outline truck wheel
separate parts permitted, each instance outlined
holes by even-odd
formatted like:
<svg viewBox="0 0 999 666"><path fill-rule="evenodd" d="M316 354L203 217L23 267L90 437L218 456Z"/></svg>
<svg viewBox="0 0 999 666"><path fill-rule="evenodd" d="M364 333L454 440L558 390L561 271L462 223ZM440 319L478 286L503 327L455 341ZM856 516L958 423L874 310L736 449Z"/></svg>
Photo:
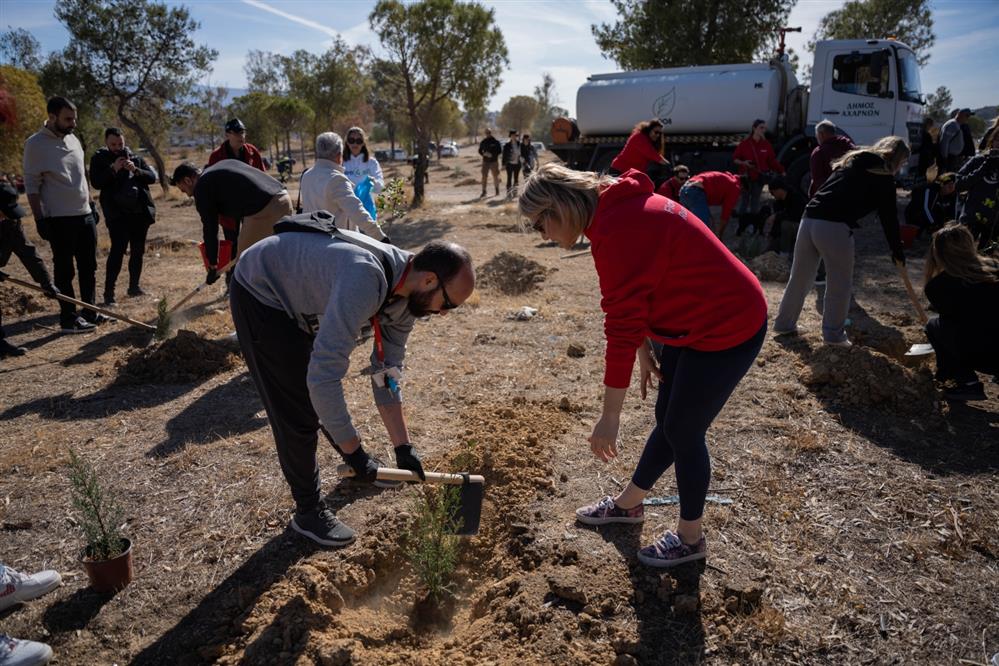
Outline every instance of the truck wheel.
<svg viewBox="0 0 999 666"><path fill-rule="evenodd" d="M807 201L809 199L808 192L811 183L810 168L810 156L806 154L799 157L792 163L787 172L787 179L789 186L796 189L799 194Z"/></svg>

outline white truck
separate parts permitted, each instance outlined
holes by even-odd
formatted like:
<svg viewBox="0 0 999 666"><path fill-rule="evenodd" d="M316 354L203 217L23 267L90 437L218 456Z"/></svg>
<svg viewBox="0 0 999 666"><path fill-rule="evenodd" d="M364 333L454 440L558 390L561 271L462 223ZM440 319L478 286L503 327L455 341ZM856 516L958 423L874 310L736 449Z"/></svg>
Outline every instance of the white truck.
<svg viewBox="0 0 999 666"><path fill-rule="evenodd" d="M858 145L869 144L884 136L897 135L906 138L916 156L923 114L918 63L911 48L893 39L825 40L816 43L810 89L799 84L782 46L768 63L683 67L593 75L578 89L575 121L557 118L553 125L553 151L572 168L604 172L624 145L635 123L658 117L665 126L667 158L674 164L686 164L693 173L709 170L734 170L731 156L736 144L747 136L755 119L767 121L768 135L793 187L806 191L809 181L809 156L815 145L814 126L824 118L831 121Z"/></svg>

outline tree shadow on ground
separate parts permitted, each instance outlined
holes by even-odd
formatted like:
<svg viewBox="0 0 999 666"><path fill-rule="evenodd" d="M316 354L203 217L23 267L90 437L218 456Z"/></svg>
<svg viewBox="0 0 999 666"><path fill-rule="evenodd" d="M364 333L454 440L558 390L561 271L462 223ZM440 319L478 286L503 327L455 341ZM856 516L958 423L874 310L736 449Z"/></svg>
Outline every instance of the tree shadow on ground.
<svg viewBox="0 0 999 666"><path fill-rule="evenodd" d="M908 348L903 332L898 327L883 324L872 316L861 304L851 297L850 307L848 313L848 318L853 321L847 328L847 334L853 342L875 349L880 352L897 358L902 357ZM815 302L815 310L821 315L823 311L825 287L818 287Z"/></svg>
<svg viewBox="0 0 999 666"><path fill-rule="evenodd" d="M44 611L42 620L45 627L52 633L58 633L79 630L86 628L90 622L110 600L114 598L114 593L99 593L87 587L78 590L66 599L57 602Z"/></svg>
<svg viewBox="0 0 999 666"><path fill-rule="evenodd" d="M388 231L393 243L398 247L407 248L414 248L423 245L432 240L440 239L452 230L453 225L443 220L435 218L409 221L405 220L393 224Z"/></svg>
<svg viewBox="0 0 999 666"><path fill-rule="evenodd" d="M700 580L704 562L694 562L667 569L654 569L644 565L637 559L637 552L641 545L641 530L629 525L608 525L592 529L616 548L628 566L630 579L634 588L630 601L638 619L639 653L634 655L640 664L689 664L703 662L705 655L705 637L699 601L693 608L682 609L682 602L700 598ZM672 583L663 583L663 579L670 579ZM684 598L680 604L678 598Z"/></svg>
<svg viewBox="0 0 999 666"><path fill-rule="evenodd" d="M994 434L999 426L999 413L987 411L969 404L951 403L948 413L910 413L887 406L876 407L867 395L857 395L863 405L847 405L826 390L811 391L829 414L833 415L845 427L880 447L888 449L901 458L917 464L933 474L990 474L999 470L999 440ZM823 345L814 348L798 335L776 338L778 345L796 354L807 366L814 367L819 363L829 363L830 354L836 353L836 349ZM895 363L887 366L891 376L880 378L889 389L906 385L909 380L903 365ZM838 352L859 355L860 362L850 361L854 369L873 356L864 346L856 345L850 349Z"/></svg>
<svg viewBox="0 0 999 666"><path fill-rule="evenodd" d="M51 313L39 313L37 316L12 322L8 321L4 323L4 329L7 337L11 338L31 332L37 327L43 327L43 329L55 329L42 339L44 342L35 341L31 342L27 342L20 345L31 349L38 347L47 342L57 338L61 335L58 331L59 325L59 315L55 312Z"/></svg>
<svg viewBox="0 0 999 666"><path fill-rule="evenodd" d="M128 348L137 349L149 345L153 338L152 332L136 328L122 323L123 328L108 331L106 327L110 324L104 324L102 328L97 331L97 335L89 338L74 355L62 361L65 366L90 363L114 348Z"/></svg>
<svg viewBox="0 0 999 666"><path fill-rule="evenodd" d="M136 385L124 385L112 384L88 396L75 397L71 392L39 398L9 408L0 414L0 421L16 418L30 414L36 414L45 419L57 421L74 421L104 418L118 413L162 405L176 399L197 387L199 384L165 385L154 384Z"/></svg>
<svg viewBox="0 0 999 666"><path fill-rule="evenodd" d="M146 454L151 457L165 457L181 451L191 444L200 444L253 431L267 424L267 416L257 417L263 406L248 373L244 372L209 390L196 399L166 423L167 439L153 447Z"/></svg>
<svg viewBox="0 0 999 666"><path fill-rule="evenodd" d="M292 565L321 550L319 545L289 529L266 543L223 581L206 595L173 627L140 652L131 663L135 666L157 666L161 664L198 663L208 661L197 652L200 647L230 642L234 633L233 621L249 608L276 582L283 577ZM358 494L333 492L326 496L326 505L335 512L358 498ZM371 486L362 489L371 495L378 490Z"/></svg>

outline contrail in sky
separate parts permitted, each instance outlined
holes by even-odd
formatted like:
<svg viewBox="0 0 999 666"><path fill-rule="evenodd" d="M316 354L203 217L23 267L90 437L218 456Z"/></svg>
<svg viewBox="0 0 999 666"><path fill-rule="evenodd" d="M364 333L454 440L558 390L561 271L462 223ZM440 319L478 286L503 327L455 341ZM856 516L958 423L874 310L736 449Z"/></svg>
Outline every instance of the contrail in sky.
<svg viewBox="0 0 999 666"><path fill-rule="evenodd" d="M321 32L331 37L341 37L340 32L327 26L306 18L280 10L260 0L241 0L246 4L259 9L273 14Z"/></svg>

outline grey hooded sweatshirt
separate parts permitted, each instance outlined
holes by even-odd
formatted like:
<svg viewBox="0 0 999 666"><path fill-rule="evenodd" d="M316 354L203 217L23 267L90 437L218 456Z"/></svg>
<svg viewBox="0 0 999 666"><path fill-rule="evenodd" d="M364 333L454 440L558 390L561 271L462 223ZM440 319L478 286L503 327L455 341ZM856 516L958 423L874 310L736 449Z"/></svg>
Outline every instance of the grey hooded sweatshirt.
<svg viewBox="0 0 999 666"><path fill-rule="evenodd" d="M315 336L307 378L311 402L321 422L337 443L358 436L347 408L342 383L349 367L349 357L354 348L372 335L371 319L377 314L381 328L386 367L402 367L406 343L415 321L403 297L388 298L392 289L401 279L413 254L356 232L338 230L333 237L318 233L290 231L276 234L255 244L241 254L233 277L263 305L286 312L305 331ZM401 403L401 395L371 382L377 405ZM373 345L371 357L373 367L382 366ZM393 275L386 276L386 265Z"/></svg>

